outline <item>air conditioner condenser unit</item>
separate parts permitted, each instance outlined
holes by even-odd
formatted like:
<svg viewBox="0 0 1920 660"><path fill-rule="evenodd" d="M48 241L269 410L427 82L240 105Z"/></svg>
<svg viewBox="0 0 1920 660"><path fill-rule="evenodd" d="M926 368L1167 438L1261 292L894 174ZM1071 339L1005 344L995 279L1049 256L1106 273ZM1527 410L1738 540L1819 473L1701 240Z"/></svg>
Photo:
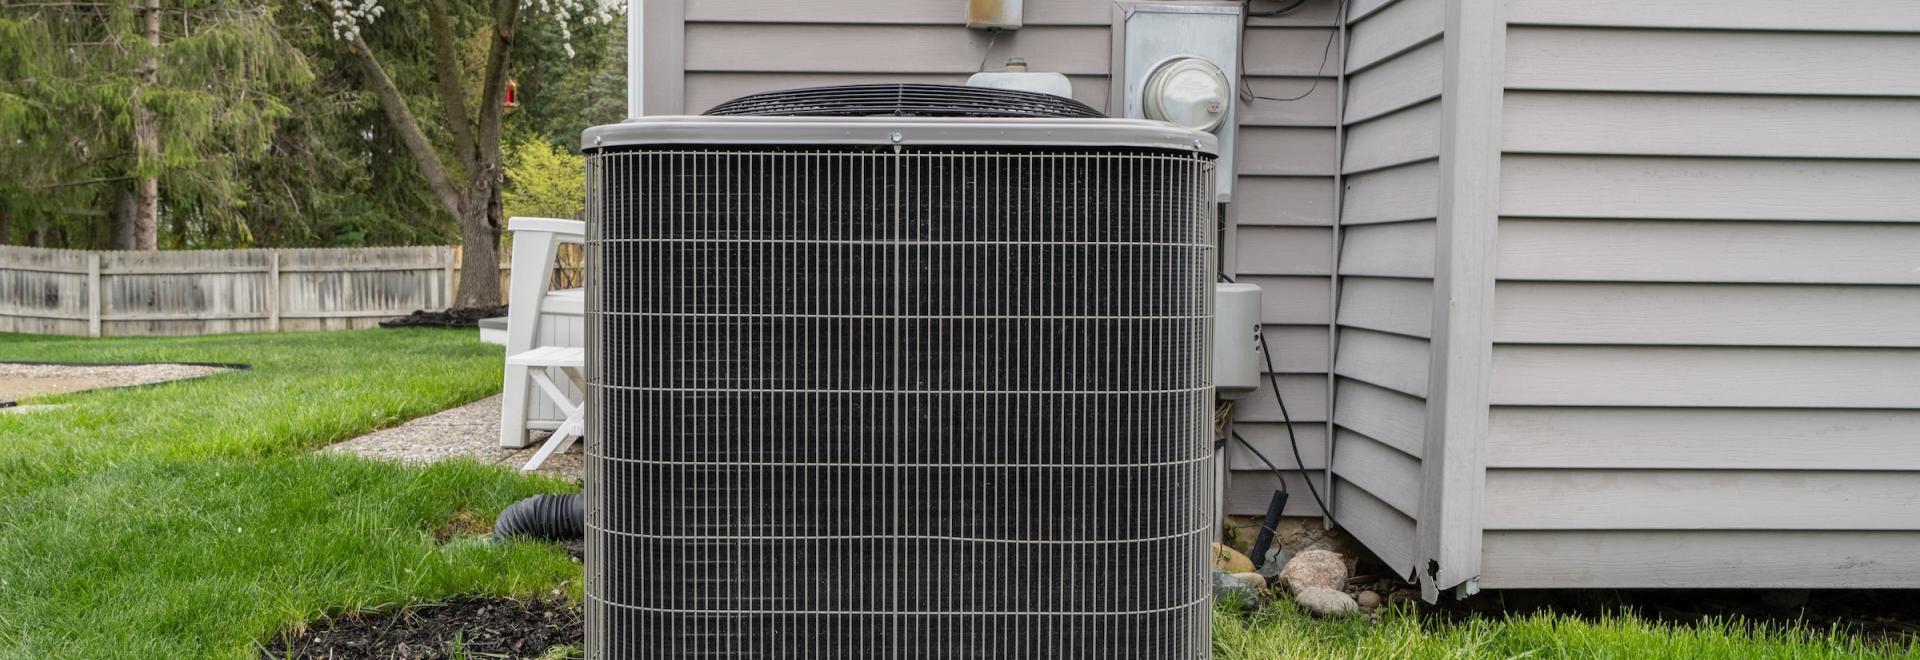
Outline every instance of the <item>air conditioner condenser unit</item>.
<svg viewBox="0 0 1920 660"><path fill-rule="evenodd" d="M588 130L587 629L589 658L1206 658L1209 652L1213 392L1209 348L1216 263L1215 138L1158 122L1108 119L1061 97L973 88L891 85L765 94L718 107L719 116L645 118Z"/></svg>

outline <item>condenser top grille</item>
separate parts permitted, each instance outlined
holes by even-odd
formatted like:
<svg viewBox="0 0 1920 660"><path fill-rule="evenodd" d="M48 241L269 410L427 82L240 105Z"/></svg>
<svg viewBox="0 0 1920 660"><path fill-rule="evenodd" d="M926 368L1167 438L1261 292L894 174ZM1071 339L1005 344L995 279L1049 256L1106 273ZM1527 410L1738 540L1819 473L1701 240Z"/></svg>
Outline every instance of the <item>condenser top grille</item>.
<svg viewBox="0 0 1920 660"><path fill-rule="evenodd" d="M963 86L924 84L866 84L792 89L754 94L719 104L703 114L710 116L858 117L874 116L923 117L1035 118L1101 118L1105 115L1082 103L1055 95L1022 91Z"/></svg>
<svg viewBox="0 0 1920 660"><path fill-rule="evenodd" d="M1218 139L1210 134L1191 131L1158 121L1104 118L1070 119L1035 117L972 118L962 117L782 117L760 116L654 116L590 128L583 135L583 146L588 152L636 147L665 147L708 148L724 146L755 149L822 146L941 147L972 148L1001 152L1040 147L1127 148L1215 155L1219 149Z"/></svg>

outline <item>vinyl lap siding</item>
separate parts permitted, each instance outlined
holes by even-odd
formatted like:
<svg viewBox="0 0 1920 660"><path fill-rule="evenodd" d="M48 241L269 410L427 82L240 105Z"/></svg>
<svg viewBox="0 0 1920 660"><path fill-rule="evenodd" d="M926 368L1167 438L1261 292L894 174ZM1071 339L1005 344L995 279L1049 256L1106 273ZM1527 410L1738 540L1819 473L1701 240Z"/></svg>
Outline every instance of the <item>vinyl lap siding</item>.
<svg viewBox="0 0 1920 660"><path fill-rule="evenodd" d="M1414 573L1416 518L1420 517L1432 330L1441 119L1443 0L1397 0L1353 4L1349 18L1346 74L1348 79L1342 170L1345 187L1340 233L1332 455L1333 503L1337 521L1402 576Z"/></svg>
<svg viewBox="0 0 1920 660"><path fill-rule="evenodd" d="M1328 38L1336 37L1335 0L1311 0L1285 16L1251 18L1244 37L1244 64L1248 85L1257 95L1297 101L1255 100L1238 104L1239 140L1235 150L1239 175L1229 213L1234 226L1227 253L1237 280L1262 285L1264 329L1302 460L1297 461L1280 411L1267 387L1236 402L1235 430L1287 473L1288 516L1316 516L1322 513L1307 493L1306 474L1313 474L1314 486L1326 494L1328 390L1335 183L1340 61L1338 43L1329 48ZM1262 515L1277 485L1264 464L1237 444L1228 450L1232 470L1226 506L1230 514Z"/></svg>
<svg viewBox="0 0 1920 660"><path fill-rule="evenodd" d="M1488 440L1482 587L1920 587L1920 346L1920 131L1920 4L1885 0L1811 4L1757 0L1699 2L1515 0L1509 8L1492 407Z"/></svg>
<svg viewBox="0 0 1920 660"><path fill-rule="evenodd" d="M749 93L807 86L890 82L961 83L982 67L997 71L1009 56L1025 57L1035 71L1065 72L1073 83L1075 98L1098 109L1107 106L1110 45L1110 3L1081 0L1036 1L1027 3L1025 28L997 35L965 28L966 3L941 0L842 0L802 3L773 0L684 0L684 112L697 114L718 103Z"/></svg>

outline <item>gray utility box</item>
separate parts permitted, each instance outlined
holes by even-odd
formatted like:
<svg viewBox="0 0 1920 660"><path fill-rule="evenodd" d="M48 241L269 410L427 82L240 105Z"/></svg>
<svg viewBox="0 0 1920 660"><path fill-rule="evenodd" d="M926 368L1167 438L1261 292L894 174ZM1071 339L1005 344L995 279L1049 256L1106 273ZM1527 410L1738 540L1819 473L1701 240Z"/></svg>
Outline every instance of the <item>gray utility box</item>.
<svg viewBox="0 0 1920 660"><path fill-rule="evenodd" d="M1241 7L1238 2L1186 2L1174 4L1114 3L1111 95L1108 108L1121 110L1120 117L1147 118L1144 95L1149 77L1163 64L1176 59L1190 57L1204 60L1216 66L1230 84L1238 82L1240 74L1239 50L1242 18ZM1234 148L1236 129L1235 105L1231 94L1227 95L1224 121L1210 132L1220 138L1216 190L1218 201L1230 202L1235 173Z"/></svg>
<svg viewBox="0 0 1920 660"><path fill-rule="evenodd" d="M1216 397L1223 399L1238 399L1256 391L1259 387L1265 361L1261 349L1262 315L1262 291L1259 285L1245 283L1220 283L1215 285L1215 314L1213 364Z"/></svg>

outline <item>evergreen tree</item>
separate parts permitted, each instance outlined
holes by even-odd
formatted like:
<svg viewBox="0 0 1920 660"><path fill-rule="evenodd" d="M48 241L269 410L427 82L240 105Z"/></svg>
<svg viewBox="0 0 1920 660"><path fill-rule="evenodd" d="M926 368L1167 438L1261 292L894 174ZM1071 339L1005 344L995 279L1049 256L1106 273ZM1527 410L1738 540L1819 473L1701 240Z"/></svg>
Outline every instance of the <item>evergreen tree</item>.
<svg viewBox="0 0 1920 660"><path fill-rule="evenodd" d="M0 144L6 145L7 157L0 160L0 212L11 225L28 225L32 240L85 247L107 244L124 249L156 249L164 215L174 246L190 245L196 236L247 236L242 216L247 166L267 156L275 124L292 114L282 97L312 79L302 55L278 37L269 8L243 0L149 0L102 2L51 0L0 5ZM19 230L7 227L1 242Z"/></svg>

